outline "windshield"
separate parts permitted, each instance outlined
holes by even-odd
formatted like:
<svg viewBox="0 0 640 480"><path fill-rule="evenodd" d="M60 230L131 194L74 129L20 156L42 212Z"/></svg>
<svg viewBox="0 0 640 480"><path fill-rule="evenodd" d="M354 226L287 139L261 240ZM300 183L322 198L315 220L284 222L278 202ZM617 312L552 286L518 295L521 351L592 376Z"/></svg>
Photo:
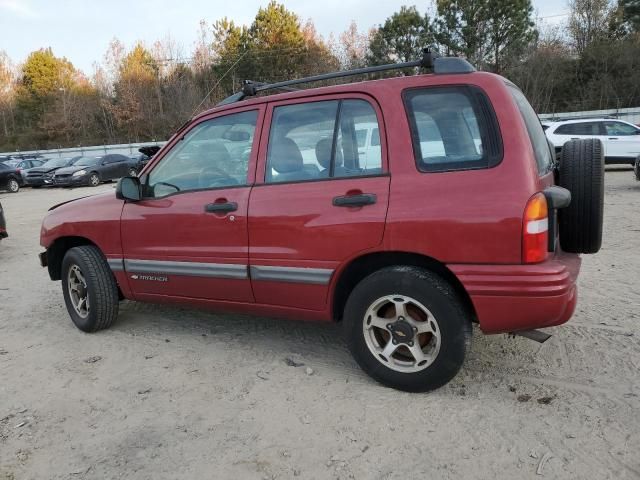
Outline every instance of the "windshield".
<svg viewBox="0 0 640 480"><path fill-rule="evenodd" d="M103 157L82 157L73 162L74 167L75 166L90 166L98 164L100 160Z"/></svg>
<svg viewBox="0 0 640 480"><path fill-rule="evenodd" d="M56 168L63 167L67 165L68 159L66 158L59 158L57 159L53 159L46 162L43 166L43 167L52 168Z"/></svg>
<svg viewBox="0 0 640 480"><path fill-rule="evenodd" d="M12 167L16 167L21 161L22 160L9 160L2 163Z"/></svg>

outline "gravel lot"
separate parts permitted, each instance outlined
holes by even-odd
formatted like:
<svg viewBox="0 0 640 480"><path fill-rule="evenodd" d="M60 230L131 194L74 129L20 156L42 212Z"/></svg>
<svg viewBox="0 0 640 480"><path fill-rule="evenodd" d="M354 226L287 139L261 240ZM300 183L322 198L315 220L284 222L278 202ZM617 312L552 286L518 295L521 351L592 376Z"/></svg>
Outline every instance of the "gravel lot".
<svg viewBox="0 0 640 480"><path fill-rule="evenodd" d="M66 313L59 282L51 282L37 263L40 222L48 207L63 200L114 189L112 184L92 189L23 190L17 195L0 194L9 222L10 238L0 243L0 479L209 478L265 479L298 477L307 479L432 478L604 479L640 478L640 218L640 185L629 170L609 170L606 177L605 245L597 256L584 256L579 305L573 319L563 327L549 330L555 335L544 345L504 335L483 337L476 328L472 348L461 374L447 386L430 394L406 394L381 387L366 378L348 354L337 326L256 318L123 302L119 320L110 330L88 336L75 328ZM304 366L289 366L288 357Z"/></svg>

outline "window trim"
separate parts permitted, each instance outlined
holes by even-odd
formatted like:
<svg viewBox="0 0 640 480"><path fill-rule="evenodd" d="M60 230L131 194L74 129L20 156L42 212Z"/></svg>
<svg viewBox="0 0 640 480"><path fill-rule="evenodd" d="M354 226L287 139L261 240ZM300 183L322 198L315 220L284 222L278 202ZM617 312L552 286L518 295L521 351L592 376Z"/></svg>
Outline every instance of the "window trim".
<svg viewBox="0 0 640 480"><path fill-rule="evenodd" d="M246 180L244 184L225 186L220 186L188 190L175 192L161 197L152 197L142 196L141 201L147 201L162 200L177 195L181 195L206 191L212 191L251 187L255 184L256 178L256 168L266 110L265 104L259 104L257 105L244 105L234 109L228 109L218 112L213 112L194 121L186 128L178 131L179 135L175 135L169 141L148 163L145 167L144 173L139 177L142 187L143 193L148 181L149 175L169 153L173 151L180 142L195 128L205 122L232 115L253 111L257 112L255 131L248 163L247 170Z"/></svg>
<svg viewBox="0 0 640 480"><path fill-rule="evenodd" d="M403 103L409 126L415 166L420 173L439 173L488 169L496 167L502 162L504 155L502 136L496 113L485 91L476 85L460 84L453 84L449 85L423 86L407 88L402 91ZM427 169L420 167L423 162L416 120L411 103L412 97L420 92L431 91L446 90L458 93L463 92L468 99L478 121L478 125L485 152L482 157L486 156L486 164L480 165L453 167L447 164L440 166L436 165ZM487 147L493 147L494 151L490 151Z"/></svg>
<svg viewBox="0 0 640 480"><path fill-rule="evenodd" d="M386 128L382 111L379 104L375 98L362 92L343 92L345 93L316 95L278 101L266 102L267 108L264 119L260 143L260 150L257 163L256 176L254 187L263 186L275 186L302 183L312 183L350 179L361 179L391 176L388 162ZM371 106L375 113L380 134L381 164L381 172L373 174L341 177L330 177L278 182L267 182L266 177L269 143L273 122L274 111L276 107L305 104L328 101L340 101L364 100ZM334 134L334 144L336 138Z"/></svg>
<svg viewBox="0 0 640 480"><path fill-rule="evenodd" d="M593 121L586 121L572 122L570 121L557 126L552 134L557 135L572 136L570 135L591 137L596 136L607 136L605 122L598 120ZM598 126L599 133L595 134L591 133L565 133L558 131L564 127L570 127L575 126L582 124L594 124Z"/></svg>

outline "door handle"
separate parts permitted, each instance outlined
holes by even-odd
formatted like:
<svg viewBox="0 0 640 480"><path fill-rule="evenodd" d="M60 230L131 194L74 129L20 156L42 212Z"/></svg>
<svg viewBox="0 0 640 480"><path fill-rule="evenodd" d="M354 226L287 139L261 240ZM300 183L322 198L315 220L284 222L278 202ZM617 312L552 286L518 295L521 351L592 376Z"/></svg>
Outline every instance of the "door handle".
<svg viewBox="0 0 640 480"><path fill-rule="evenodd" d="M333 198L333 205L340 207L355 207L367 205L375 204L377 200L376 194L368 194L364 193L362 194L339 196Z"/></svg>
<svg viewBox="0 0 640 480"><path fill-rule="evenodd" d="M618 138L616 137L610 137L607 139L612 140L618 140Z"/></svg>
<svg viewBox="0 0 640 480"><path fill-rule="evenodd" d="M238 206L236 202L219 202L214 203L206 204L204 208L206 213L225 213L232 212L237 210Z"/></svg>

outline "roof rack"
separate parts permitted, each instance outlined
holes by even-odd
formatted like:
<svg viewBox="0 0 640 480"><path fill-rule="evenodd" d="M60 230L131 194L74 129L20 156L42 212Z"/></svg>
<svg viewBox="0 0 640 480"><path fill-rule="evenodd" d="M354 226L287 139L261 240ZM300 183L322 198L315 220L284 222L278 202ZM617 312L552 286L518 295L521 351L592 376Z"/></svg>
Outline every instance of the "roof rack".
<svg viewBox="0 0 640 480"><path fill-rule="evenodd" d="M434 47L424 49L422 59L414 61L366 67L352 70L334 72L269 84L245 80L241 90L220 102L217 106L228 105L256 95L260 92L273 89L293 91L289 86L338 78L384 71L418 67L431 70L436 74L451 74L470 73L476 70L469 62L462 58L456 57L442 57Z"/></svg>
<svg viewBox="0 0 640 480"><path fill-rule="evenodd" d="M602 119L618 119L618 116L606 115L590 115L582 116L576 115L578 116L569 116L565 117L555 116L550 119L545 121L552 121L556 122L563 121L579 120Z"/></svg>

